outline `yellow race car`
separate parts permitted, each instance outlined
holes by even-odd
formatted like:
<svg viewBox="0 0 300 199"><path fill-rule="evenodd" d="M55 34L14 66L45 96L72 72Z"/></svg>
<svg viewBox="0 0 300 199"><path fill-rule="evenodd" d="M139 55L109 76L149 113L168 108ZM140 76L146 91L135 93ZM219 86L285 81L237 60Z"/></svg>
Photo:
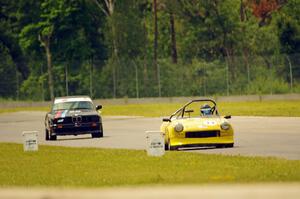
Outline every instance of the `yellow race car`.
<svg viewBox="0 0 300 199"><path fill-rule="evenodd" d="M225 147L234 147L234 136L233 138L234 131L231 125L227 120L231 118L231 115L223 117L219 115L217 108L216 102L211 99L199 99L197 100L193 100L189 102L179 109L168 118L164 118L160 130L164 133L165 137L165 150L178 150L179 148L192 147L209 147L213 146L218 148Z"/></svg>

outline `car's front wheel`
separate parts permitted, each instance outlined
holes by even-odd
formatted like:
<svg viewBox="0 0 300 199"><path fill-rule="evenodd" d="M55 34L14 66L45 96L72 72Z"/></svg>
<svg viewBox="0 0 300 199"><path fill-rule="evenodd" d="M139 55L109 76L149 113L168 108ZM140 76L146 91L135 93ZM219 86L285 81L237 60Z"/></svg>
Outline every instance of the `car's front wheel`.
<svg viewBox="0 0 300 199"><path fill-rule="evenodd" d="M92 133L92 138L98 138L103 137L103 132L99 132L101 131L94 133Z"/></svg>
<svg viewBox="0 0 300 199"><path fill-rule="evenodd" d="M178 146L172 146L170 145L170 141L169 139L167 143L165 143L165 150L174 151L174 150L178 150Z"/></svg>
<svg viewBox="0 0 300 199"><path fill-rule="evenodd" d="M92 138L98 138L103 137L103 127L101 122L99 128L99 131L96 132L91 134L92 136Z"/></svg>
<svg viewBox="0 0 300 199"><path fill-rule="evenodd" d="M99 138L103 137L103 128L101 123L100 126L99 131L95 132L97 133L92 133L92 138Z"/></svg>
<svg viewBox="0 0 300 199"><path fill-rule="evenodd" d="M230 148L234 147L234 143L230 143L232 144L225 144L225 146L226 148Z"/></svg>
<svg viewBox="0 0 300 199"><path fill-rule="evenodd" d="M232 143L230 144L220 144L216 145L216 148L231 148L235 145Z"/></svg>
<svg viewBox="0 0 300 199"><path fill-rule="evenodd" d="M177 146L169 146L169 150L171 151L175 151L179 149L178 148Z"/></svg>
<svg viewBox="0 0 300 199"><path fill-rule="evenodd" d="M55 135L51 135L51 132L49 138L49 139L53 141L57 140L57 136Z"/></svg>
<svg viewBox="0 0 300 199"><path fill-rule="evenodd" d="M49 139L49 132L46 128L45 130L45 140L48 141Z"/></svg>
<svg viewBox="0 0 300 199"><path fill-rule="evenodd" d="M168 150L170 150L170 141L169 138L167 142L165 142L165 148L166 152Z"/></svg>
<svg viewBox="0 0 300 199"><path fill-rule="evenodd" d="M169 150L169 146L168 143L164 143L166 144L164 145L165 151Z"/></svg>

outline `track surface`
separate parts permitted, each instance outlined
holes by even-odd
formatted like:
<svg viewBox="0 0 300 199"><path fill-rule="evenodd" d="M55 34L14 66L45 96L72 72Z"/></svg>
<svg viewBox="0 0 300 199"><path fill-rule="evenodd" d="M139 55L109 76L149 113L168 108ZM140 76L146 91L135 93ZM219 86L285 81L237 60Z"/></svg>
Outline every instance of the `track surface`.
<svg viewBox="0 0 300 199"><path fill-rule="evenodd" d="M280 199L284 198L291 199L299 199L300 191L300 184L280 184L259 184L227 185L223 184L219 185L205 185L197 186L193 185L173 186L160 186L162 185L143 187L126 187L120 188L116 187L112 188L92 189L85 189L79 188L75 189L47 188L41 188L39 189L35 188L27 189L29 188L24 188L0 189L0 198L19 199L62 199L60 198L69 199L99 199L97 198L106 199L151 199L155 198L174 199L184 198L185 199L205 198L214 199L231 199L235 198L244 199L267 199L265 198Z"/></svg>
<svg viewBox="0 0 300 199"><path fill-rule="evenodd" d="M39 144L80 147L122 148L131 149L145 149L145 131L150 130L158 130L161 123L161 118L127 117L103 117L104 131L104 137L99 139L91 139L90 135L74 136L66 136L58 137L58 141L44 141L44 112L17 112L19 113L0 114L0 142L7 142L22 143L22 131L34 130L39 132ZM235 147L223 149L207 149L185 150L189 152L210 153L235 155L260 156L271 156L289 159L295 159L300 160L300 118L274 117L234 117L230 120L235 130Z"/></svg>

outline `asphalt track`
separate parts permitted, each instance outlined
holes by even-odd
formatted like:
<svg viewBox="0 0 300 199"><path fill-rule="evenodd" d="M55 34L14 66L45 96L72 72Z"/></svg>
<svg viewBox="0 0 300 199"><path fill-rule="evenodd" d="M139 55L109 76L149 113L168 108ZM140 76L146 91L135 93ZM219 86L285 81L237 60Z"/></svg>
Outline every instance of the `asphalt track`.
<svg viewBox="0 0 300 199"><path fill-rule="evenodd" d="M118 116L114 117L103 117L104 131L104 138L92 139L90 135L72 136L66 136L58 137L58 141L45 141L44 137L44 112L19 112L15 113L0 114L0 142L5 142L22 143L22 131L39 131L39 144L79 147L121 148L130 149L145 149L146 143L146 136L145 131L150 130L158 130L161 123L161 118L129 117ZM300 118L290 117L238 117L233 116L231 120L235 131L235 148L219 149L211 148L188 150L184 151L192 152L234 155L259 156L269 156L290 159L300 160Z"/></svg>

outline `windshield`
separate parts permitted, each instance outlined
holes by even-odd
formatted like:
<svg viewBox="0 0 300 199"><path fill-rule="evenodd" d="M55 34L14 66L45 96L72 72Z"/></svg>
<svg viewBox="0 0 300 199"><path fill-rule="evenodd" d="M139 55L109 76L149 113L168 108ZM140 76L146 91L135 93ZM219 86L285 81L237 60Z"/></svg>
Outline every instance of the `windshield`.
<svg viewBox="0 0 300 199"><path fill-rule="evenodd" d="M53 105L52 111L62 110L66 110L83 109L87 109L91 110L95 108L94 107L92 103L88 101L78 101L74 102L65 102L57 103Z"/></svg>

